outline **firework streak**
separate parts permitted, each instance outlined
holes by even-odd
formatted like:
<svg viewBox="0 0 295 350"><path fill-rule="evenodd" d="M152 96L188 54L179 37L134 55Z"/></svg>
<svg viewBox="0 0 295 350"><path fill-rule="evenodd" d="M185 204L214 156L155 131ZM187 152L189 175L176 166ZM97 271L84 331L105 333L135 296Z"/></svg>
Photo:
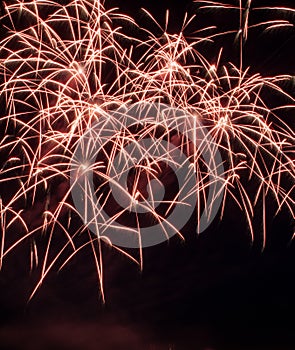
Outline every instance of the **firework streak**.
<svg viewBox="0 0 295 350"><path fill-rule="evenodd" d="M80 250L89 245L92 249L103 299L102 245L108 244L143 267L142 249L167 240L174 235L184 240L181 230L193 215L197 221L196 234L205 230L217 215L221 220L228 200L234 201L244 214L251 240L260 239L264 248L267 234L266 215L268 200L277 213L284 207L294 219L294 130L276 115L276 111L284 109L286 105L271 109L262 96L274 94L284 96L290 108L295 102L281 87L281 83L290 80L289 76L262 77L243 68L242 48L247 36L251 1L247 1L246 8L233 7L213 2L198 2L202 8L231 9L239 11L241 18L237 32L241 47L240 67L230 63L220 66L221 49L217 62L211 64L197 48L201 42L210 41L224 33L192 38L185 38L184 29L196 21L195 17L185 18L182 30L179 34L169 34L145 11L146 16L156 24L161 32L159 36L146 29L139 28L133 19L114 10L106 10L99 1L76 0L64 6L52 1L17 1L5 7L1 22L7 35L0 42L0 84L1 103L7 107L1 114L0 165L0 187L1 263L20 244L30 244L31 268L42 265L41 276L32 293L34 295L48 273L66 252L61 268ZM58 232L66 238L65 243L53 254L52 241ZM48 242L44 254L40 254L36 238L44 234ZM257 231L253 225L253 217L258 207L261 215L262 229ZM268 28L291 25L285 21L257 24ZM137 248L140 257L136 260L125 248ZM128 33L133 26L141 34L132 38ZM75 241L82 235L86 238L82 245Z"/></svg>

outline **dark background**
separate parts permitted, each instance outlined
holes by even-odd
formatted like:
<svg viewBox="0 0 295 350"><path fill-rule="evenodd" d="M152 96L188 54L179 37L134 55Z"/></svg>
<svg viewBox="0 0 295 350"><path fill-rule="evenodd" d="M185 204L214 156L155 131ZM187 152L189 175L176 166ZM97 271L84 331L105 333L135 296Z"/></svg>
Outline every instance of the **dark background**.
<svg viewBox="0 0 295 350"><path fill-rule="evenodd" d="M29 272L28 259L23 246L18 247L14 255L7 258L0 274L0 349L53 349L200 349L204 350L259 349L295 349L295 280L295 243L290 241L294 230L292 219L284 210L267 221L268 234L267 245L262 253L260 240L252 244L242 215L229 202L222 221L215 220L208 231L196 238L193 219L184 229L185 243L174 238L169 242L144 250L144 272L118 253L104 246L104 276L106 304L101 304L97 278L90 251L84 250L61 272L52 271L34 298L27 302L37 276ZM251 65L251 73L258 72L266 76L277 74L295 74L294 61L295 28L284 29L262 34L262 30L251 30L244 48L244 67ZM143 26L156 30L140 9L144 6L163 26L166 8L170 9L169 32L179 32L185 11L194 14L199 6L189 1L120 1L106 0L106 8L117 6L122 11L131 15ZM217 25L220 31L236 28L238 24L238 13L229 11L197 11L197 26ZM239 50L233 35L216 39L215 44L207 47L208 56L214 62L220 46L224 47L222 63L229 61L238 64ZM254 13L251 19L254 23L266 19L287 18L295 24L295 15L266 11L258 15ZM292 1L254 1L253 7L264 4L272 6L294 6ZM294 117L291 111L283 116L292 126ZM293 85L285 88L292 93Z"/></svg>

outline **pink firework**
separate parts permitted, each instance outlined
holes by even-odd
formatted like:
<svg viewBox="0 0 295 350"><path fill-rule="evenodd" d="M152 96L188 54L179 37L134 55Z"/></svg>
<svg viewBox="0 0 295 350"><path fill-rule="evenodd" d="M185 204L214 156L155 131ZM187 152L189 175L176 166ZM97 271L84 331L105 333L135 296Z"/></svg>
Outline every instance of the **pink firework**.
<svg viewBox="0 0 295 350"><path fill-rule="evenodd" d="M262 237L262 249L265 245L267 229L267 201L271 199L278 213L284 206L294 220L294 188L295 182L294 153L295 131L277 115L278 111L294 106L294 99L282 88L281 84L293 78L287 75L268 77L250 73L250 69L243 66L243 47L251 27L260 27L267 31L292 26L287 20L267 21L249 25L250 11L262 11L266 8L251 8L251 0L243 7L208 1L198 1L201 10L208 8L220 11L235 11L240 17L240 27L231 31L213 33L211 25L188 36L184 34L197 20L196 16L185 17L181 32L172 34L167 31L169 15L167 11L166 27L162 28L146 10L145 15L162 31L160 35L138 27L135 20L114 10L106 10L100 1L80 0L61 5L54 1L17 1L6 6L1 21L7 35L0 41L0 91L2 102L6 104L5 113L1 115L0 221L2 238L0 255L1 263L20 244L29 244L31 253L31 268L42 265L40 278L32 293L32 297L56 263L62 267L83 248L91 246L103 301L103 244L110 245L143 267L142 248L158 243L144 244L142 234L147 225L160 227L163 241L175 234L184 240L181 230L185 223L171 221L171 214L180 208L190 207L198 222L197 233L206 228L217 215L222 219L227 201L232 199L244 214L252 241ZM221 65L222 47L214 64L199 48L203 42L210 42L234 32L240 46L240 61L238 67L232 63ZM138 254L132 255L123 248L135 246L120 244L109 234L109 230L121 230L118 234L137 237ZM185 166L194 180L193 185L184 174L168 195L164 188L174 179L172 173ZM274 94L284 97L286 104L271 108L263 97ZM52 241L57 232L66 238L58 251L53 253ZM45 253L40 254L36 238L44 234L48 242ZM261 214L262 229L258 232L253 225L253 219L258 207ZM283 12L295 10L283 8L267 8L270 11ZM76 241L81 235L87 238L82 245ZM130 28L136 28L137 37L129 35ZM77 186L82 189L75 198ZM145 117L138 117L143 108ZM164 106L155 111L152 106ZM120 182L123 177L126 181L125 185ZM115 198L113 191L117 192L119 197ZM16 230L16 238L10 238Z"/></svg>

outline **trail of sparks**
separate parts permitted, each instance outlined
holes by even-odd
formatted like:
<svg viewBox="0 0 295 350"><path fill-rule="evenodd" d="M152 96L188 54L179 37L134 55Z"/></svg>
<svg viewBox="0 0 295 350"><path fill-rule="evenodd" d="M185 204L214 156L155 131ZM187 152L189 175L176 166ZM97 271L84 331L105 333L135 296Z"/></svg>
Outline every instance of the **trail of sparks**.
<svg viewBox="0 0 295 350"><path fill-rule="evenodd" d="M266 222L267 198L272 198L278 212L284 205L294 219L294 188L295 184L294 153L295 135L293 129L276 115L276 111L269 108L263 97L266 92L279 94L289 101L288 105L277 107L281 109L294 106L294 99L280 87L282 82L290 80L289 76L262 77L258 74L251 75L248 69L243 69L243 46L250 28L260 26L267 29L292 25L285 20L272 21L249 25L253 2L247 1L246 6L232 6L211 1L197 1L202 9L230 10L239 11L241 24L237 31L241 47L241 60L239 68L231 63L220 67L221 48L218 60L213 64L197 49L199 44L229 33L211 34L212 27L204 28L189 39L184 35L185 29L197 20L194 16L190 18L186 17L181 32L177 34L167 34L168 14L165 29L157 23L162 32L160 36L138 27L133 19L114 10L105 10L101 2L92 0L75 0L64 6L53 1L18 1L6 6L1 22L8 34L0 42L1 101L6 104L6 112L0 119L2 131L0 145L1 166L0 171L1 196L0 201L0 226L2 234L0 245L0 267L7 255L19 244L29 241L31 248L31 267L42 264L40 280L33 290L33 296L49 272L66 250L70 250L61 267L86 246L91 247L98 276L100 292L103 300L103 257L101 237L93 237L86 224L78 227L72 222L77 213L71 199L70 173L72 156L77 144L87 128L99 120L100 116L115 108L142 101L165 103L193 114L203 122L221 153L224 161L224 195L221 212L221 218L230 197L244 213L252 239L262 236L262 247L266 243ZM98 195L106 207L110 192L103 198L103 185L112 181L109 174L116 153L127 142L135 142L145 133L158 134L157 127L149 125L131 133L119 135L113 142L109 152L105 152L106 166L98 162L93 165L93 171L104 180ZM206 189L210 180L197 151L192 149L187 141L172 134L163 120L160 138L173 138L175 145L188 149L188 154L192 156L198 184L195 195L198 203L206 201ZM161 170L160 164L150 161L143 165L135 165L134 187L128 192L135 201L144 201L145 196L140 184L156 179ZM57 230L65 235L66 242L56 255L52 257L52 239ZM41 259L35 239L40 233L49 238L47 248ZM257 233L252 224L256 208L261 206L262 231ZM124 33L124 27L135 26L145 39L134 38ZM142 250L137 259L118 247L113 247L143 267ZM108 225L113 225L129 208L115 213ZM13 227L23 235L15 241L6 237L11 234ZM75 239L82 234L87 238L86 244L78 245ZM167 212L177 204L177 195L168 202ZM295 11L283 8L266 8L275 11ZM196 210L199 220L201 203ZM104 238L104 244L113 244ZM146 15L156 22L146 10ZM164 218L157 216L159 223ZM88 169L87 163L81 171ZM123 28L116 26L119 21ZM254 191L249 189L249 181ZM139 230L138 222L134 229Z"/></svg>

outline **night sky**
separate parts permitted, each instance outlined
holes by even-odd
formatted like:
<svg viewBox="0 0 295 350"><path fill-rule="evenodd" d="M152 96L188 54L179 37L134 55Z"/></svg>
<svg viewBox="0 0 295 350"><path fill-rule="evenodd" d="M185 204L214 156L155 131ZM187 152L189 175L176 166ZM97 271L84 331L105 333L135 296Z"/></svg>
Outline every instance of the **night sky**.
<svg viewBox="0 0 295 350"><path fill-rule="evenodd" d="M28 299L39 275L30 271L28 260L29 250L22 245L18 246L13 254L7 257L0 273L0 349L149 349L252 350L295 349L295 242L290 242L294 229L294 221L284 208L275 218L270 212L267 221L267 241L265 249L261 252L261 240L257 239L252 243L243 215L235 205L229 201L226 206L223 220L216 218L210 228L199 236L194 233L195 223L193 217L184 228L185 243L174 237L170 241L144 250L144 267L142 273L136 265L114 250L104 246L104 277L106 304L101 303L95 267L93 263L90 250L82 250L60 273L54 268L32 300ZM236 28L238 24L237 14L230 11L204 10L197 11L199 5L190 1L164 1L132 0L124 1L106 0L105 8L119 7L121 11L130 15L142 26L156 31L155 26L140 9L144 6L163 26L165 22L165 10L170 9L169 33L180 31L185 12L198 14L195 23L188 28L187 33L208 25L216 25L220 31ZM244 67L251 66L250 73L260 72L264 76L283 74L295 75L294 57L295 27L264 33L257 29L249 32L249 37L244 46ZM208 57L215 63L221 45L224 49L220 64L230 62L239 63L239 48L234 39L234 33L223 37L219 37L214 44L203 44ZM255 22L265 19L287 18L295 25L295 14L274 13L265 11L262 15L253 14L251 21ZM254 1L253 7L258 4L295 7L292 1ZM291 109L281 116L291 127L295 128L294 113ZM279 97L265 96L269 103L280 103ZM294 87L290 84L284 88L294 96ZM256 230L262 230L258 221L253 223ZM239 3L229 0L225 3ZM45 244L40 237L40 245ZM58 247L58 235L55 241Z"/></svg>

